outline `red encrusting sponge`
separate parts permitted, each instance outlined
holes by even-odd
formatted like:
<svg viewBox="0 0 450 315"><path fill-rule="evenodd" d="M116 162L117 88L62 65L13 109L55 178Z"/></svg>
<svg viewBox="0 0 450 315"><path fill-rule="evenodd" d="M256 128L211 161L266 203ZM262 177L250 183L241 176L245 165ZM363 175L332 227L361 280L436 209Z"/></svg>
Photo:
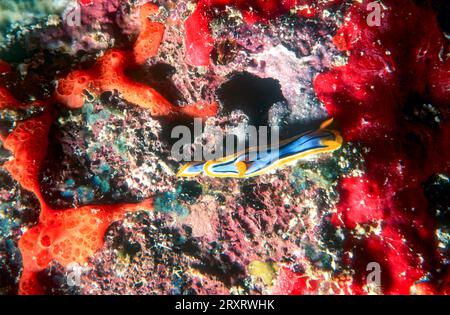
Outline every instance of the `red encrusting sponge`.
<svg viewBox="0 0 450 315"><path fill-rule="evenodd" d="M368 292L366 284L367 266L371 261L381 265L381 289L384 294L437 293L448 293L450 289L447 275L438 273L440 263L435 233L436 227L434 215L424 195L423 185L433 174L450 172L448 106L450 97L450 64L447 56L444 36L437 23L435 14L430 8L417 6L412 0L385 1L380 27L368 26L366 2L353 4L334 40L339 49L349 51L348 63L317 76L314 83L315 91L330 113L340 124L345 140L362 143L367 147L365 175L341 179L339 184L340 198L332 223L349 231L345 244L345 260L354 272L352 292L356 294L364 294ZM405 108L423 100L432 103L441 113L440 123L436 126L405 118ZM304 280L298 282L301 287ZM363 228L364 233L357 232Z"/></svg>

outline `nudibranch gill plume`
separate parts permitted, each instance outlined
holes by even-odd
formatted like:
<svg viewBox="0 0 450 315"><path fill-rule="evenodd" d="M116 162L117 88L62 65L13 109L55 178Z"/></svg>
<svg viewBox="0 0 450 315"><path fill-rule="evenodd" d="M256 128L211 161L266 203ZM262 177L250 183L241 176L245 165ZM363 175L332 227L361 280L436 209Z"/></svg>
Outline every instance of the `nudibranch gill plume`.
<svg viewBox="0 0 450 315"><path fill-rule="evenodd" d="M232 178L248 178L261 175L292 162L307 158L320 153L331 152L339 149L342 145L343 139L340 133L335 130L328 129L334 119L330 119L321 124L319 129L310 131L283 141L268 148L255 147L251 147L244 151L224 157L220 159L201 162L188 163L179 170L177 176L182 177L192 177L203 174L211 177Z"/></svg>

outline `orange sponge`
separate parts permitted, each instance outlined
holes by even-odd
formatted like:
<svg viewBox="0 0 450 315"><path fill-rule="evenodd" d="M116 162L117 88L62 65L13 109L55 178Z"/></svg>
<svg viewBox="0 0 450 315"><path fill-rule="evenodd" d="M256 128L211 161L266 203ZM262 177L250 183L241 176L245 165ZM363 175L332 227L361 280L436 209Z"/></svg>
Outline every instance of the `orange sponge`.
<svg viewBox="0 0 450 315"><path fill-rule="evenodd" d="M20 183L22 187L36 194L40 199L40 194L38 178L39 172L46 155L48 143L48 133L53 120L53 115L50 107L41 114L26 121L18 123L17 127L5 139L3 144L4 148L12 152L15 158L4 163L3 167L8 170L12 177Z"/></svg>
<svg viewBox="0 0 450 315"><path fill-rule="evenodd" d="M141 30L139 35L136 41L133 49L135 62L140 65L145 63L147 59L155 56L156 55L164 34L165 28L163 24L155 22L150 21L147 17L154 15L158 12L158 7L151 3L147 3L140 7L140 12Z"/></svg>
<svg viewBox="0 0 450 315"><path fill-rule="evenodd" d="M36 226L25 232L19 242L19 248L22 254L23 270L19 288L19 294L39 294L43 293L36 274L45 269L53 259L65 266L72 262L83 263L99 249L103 246L103 237L110 224L116 221L121 220L126 212L152 208L152 199L136 204L128 204L89 206L64 210L54 210L48 207L41 195L38 179L40 169L45 159L48 145L48 135L50 127L54 120L53 110L49 107L43 113L24 122L20 122L17 126L4 140L4 147L13 153L13 159L6 162L3 167L9 171L12 177L20 183L22 187L36 194L41 206L39 222Z"/></svg>
<svg viewBox="0 0 450 315"><path fill-rule="evenodd" d="M140 15L142 26L141 31L132 51L113 49L106 52L91 69L74 71L65 78L59 80L55 95L55 99L70 108L81 108L85 102L85 90L98 94L107 91L118 91L122 98L131 103L149 110L154 117L168 116L172 117L182 114L195 117L208 117L216 115L218 108L217 103L209 104L202 102L184 107L176 107L151 87L141 83L133 81L125 75L125 70L142 65L147 59L156 55L164 33L164 25L149 20L147 16L156 14L158 7L150 2L141 7Z"/></svg>
<svg viewBox="0 0 450 315"><path fill-rule="evenodd" d="M37 273L43 270L54 260L66 267L70 263L77 263L82 264L87 262L88 258L103 246L105 233L109 226L114 222L122 219L127 211L148 210L152 208L152 200L147 200L141 203L132 204L88 206L66 210L58 210L42 209L40 223L26 232L19 241L19 248L22 254L23 266L23 272L19 287L19 294L44 294L43 290L37 278Z"/></svg>
<svg viewBox="0 0 450 315"><path fill-rule="evenodd" d="M88 89L89 82L92 80L92 76L89 72L85 71L75 71L71 73L65 78L59 81L55 93L55 99L63 104L68 107L73 109L82 107L84 103L85 98L84 91Z"/></svg>

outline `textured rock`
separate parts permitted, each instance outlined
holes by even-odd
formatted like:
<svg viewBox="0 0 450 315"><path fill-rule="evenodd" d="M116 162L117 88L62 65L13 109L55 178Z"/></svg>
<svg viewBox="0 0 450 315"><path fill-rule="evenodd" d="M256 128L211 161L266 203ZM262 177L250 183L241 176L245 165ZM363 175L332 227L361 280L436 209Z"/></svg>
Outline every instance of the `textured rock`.
<svg viewBox="0 0 450 315"><path fill-rule="evenodd" d="M303 1L156 1L157 5L139 1L80 0L81 26L68 26L60 10L16 7L18 11L43 12L12 32L0 24L0 32L11 33L0 44L0 166L0 293L99 294L413 294L448 293L448 257L449 240L448 209L449 135L448 42L434 8L422 2L409 0L383 0L382 27L368 27L366 1L322 1L316 6ZM280 125L282 139L317 127L328 116L332 116L347 141L340 150L247 180L200 177L185 179L174 176L182 163L171 157L171 129L179 124L192 128L193 117L203 117L203 134L194 136L195 144L223 141L213 130L229 134L240 125ZM375 261L382 269L381 285L367 284L367 265Z"/></svg>

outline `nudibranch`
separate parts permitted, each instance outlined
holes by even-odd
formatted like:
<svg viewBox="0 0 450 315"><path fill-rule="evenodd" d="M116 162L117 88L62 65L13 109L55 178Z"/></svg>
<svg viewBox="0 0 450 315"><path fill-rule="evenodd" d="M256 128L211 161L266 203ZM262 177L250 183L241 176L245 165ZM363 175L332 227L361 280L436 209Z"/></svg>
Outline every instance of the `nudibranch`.
<svg viewBox="0 0 450 315"><path fill-rule="evenodd" d="M342 146L343 139L340 133L335 130L328 129L333 120L332 118L322 123L319 129L310 131L305 133L283 141L278 145L267 148L251 147L246 150L217 160L189 163L183 166L179 171L177 176L182 177L191 177L203 174L211 177L234 178L247 178L261 175L290 163L321 153L334 151L338 149Z"/></svg>

